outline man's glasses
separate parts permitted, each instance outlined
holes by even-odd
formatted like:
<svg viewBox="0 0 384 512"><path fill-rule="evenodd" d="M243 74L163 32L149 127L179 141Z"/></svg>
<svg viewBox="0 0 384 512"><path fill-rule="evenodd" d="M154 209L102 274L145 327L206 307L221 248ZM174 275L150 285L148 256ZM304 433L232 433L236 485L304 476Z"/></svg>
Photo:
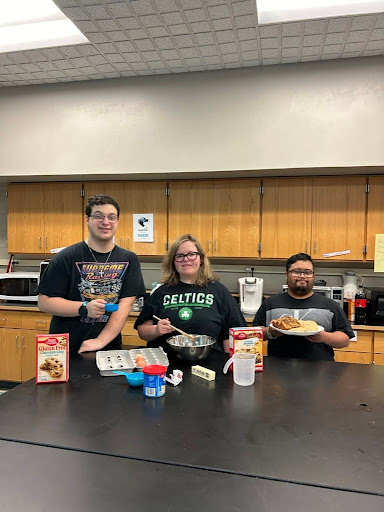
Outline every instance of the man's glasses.
<svg viewBox="0 0 384 512"><path fill-rule="evenodd" d="M189 252L185 254L179 253L175 255L174 260L177 262L183 262L186 257L188 261L192 261L196 260L197 256L201 254L198 252Z"/></svg>
<svg viewBox="0 0 384 512"><path fill-rule="evenodd" d="M97 214L92 214L88 217L92 217L96 222L100 222L104 221L105 217L110 223L114 223L118 221L118 216L115 214L104 215L100 213L95 213Z"/></svg>
<svg viewBox="0 0 384 512"><path fill-rule="evenodd" d="M298 277L303 274L306 277L313 277L314 275L314 271L312 270L307 270L293 269L288 271L290 272L293 277Z"/></svg>

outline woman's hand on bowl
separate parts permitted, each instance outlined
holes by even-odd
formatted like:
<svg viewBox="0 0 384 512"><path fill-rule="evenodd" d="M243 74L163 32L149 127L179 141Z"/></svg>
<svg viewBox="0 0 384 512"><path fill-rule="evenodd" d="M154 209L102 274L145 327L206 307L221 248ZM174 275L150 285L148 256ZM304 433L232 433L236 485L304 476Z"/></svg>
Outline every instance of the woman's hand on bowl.
<svg viewBox="0 0 384 512"><path fill-rule="evenodd" d="M159 336L161 336L172 333L173 331L173 327L172 329L171 324L168 318L160 320L159 320L156 327L158 335Z"/></svg>

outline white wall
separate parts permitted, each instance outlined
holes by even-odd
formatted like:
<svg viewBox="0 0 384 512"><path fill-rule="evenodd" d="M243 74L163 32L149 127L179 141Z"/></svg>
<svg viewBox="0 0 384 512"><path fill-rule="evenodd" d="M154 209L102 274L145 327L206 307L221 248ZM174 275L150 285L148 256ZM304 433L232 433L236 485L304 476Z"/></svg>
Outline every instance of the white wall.
<svg viewBox="0 0 384 512"><path fill-rule="evenodd" d="M0 176L42 176L96 174L160 173L235 170L319 167L379 166L384 164L384 56L360 59L352 59L190 74L8 88L0 89Z"/></svg>

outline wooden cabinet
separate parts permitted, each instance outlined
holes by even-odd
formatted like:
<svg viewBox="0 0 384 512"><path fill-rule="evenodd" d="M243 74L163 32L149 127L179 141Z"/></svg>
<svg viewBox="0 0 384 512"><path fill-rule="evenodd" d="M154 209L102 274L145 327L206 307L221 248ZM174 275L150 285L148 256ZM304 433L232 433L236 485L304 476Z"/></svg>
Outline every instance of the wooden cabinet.
<svg viewBox="0 0 384 512"><path fill-rule="evenodd" d="M374 260L375 250L375 235L384 233L384 176L370 176L369 181L368 206L367 209L367 237L366 241L367 249L366 260L369 261Z"/></svg>
<svg viewBox="0 0 384 512"><path fill-rule="evenodd" d="M29 380L35 376L36 371L35 364L36 359L35 340L36 334L48 332L50 323L50 315L37 312L32 312L5 310L0 310L0 380L14 381L17 382Z"/></svg>
<svg viewBox="0 0 384 512"><path fill-rule="evenodd" d="M364 330L360 330L356 327L352 326L357 333L357 339L354 341L351 340L348 347L341 349L334 349L335 355L335 360L339 362L348 362L364 364L369 364L373 362L374 358L374 337L376 333L374 331Z"/></svg>
<svg viewBox="0 0 384 512"><path fill-rule="evenodd" d="M138 346L146 346L146 342L140 338L136 329L134 329L134 324L136 320L136 317L128 317L128 318L122 331L122 345L125 346L129 345Z"/></svg>
<svg viewBox="0 0 384 512"><path fill-rule="evenodd" d="M169 238L170 244L182 234L190 233L197 238L205 250L208 256L219 257L257 257L260 228L260 181L256 179L242 180L192 181L170 182L169 213Z"/></svg>
<svg viewBox="0 0 384 512"><path fill-rule="evenodd" d="M139 255L162 255L166 253L167 233L167 182L129 182L93 182L85 183L84 187L86 202L89 197L96 194L104 194L109 195L115 199L119 204L121 210L118 230L115 236L116 244L123 248L131 250ZM134 241L134 237L133 214L148 214L153 214L154 222L154 242L138 242ZM87 233L87 228L85 225L85 233Z"/></svg>
<svg viewBox="0 0 384 512"><path fill-rule="evenodd" d="M272 178L263 180L262 215L261 241L262 245L261 256L266 259L281 258L288 258L293 254L301 252L310 253L311 247L312 193L312 178L290 178L284 179Z"/></svg>
<svg viewBox="0 0 384 512"><path fill-rule="evenodd" d="M374 343L373 356L373 360L375 364L384 365L384 332L374 332Z"/></svg>
<svg viewBox="0 0 384 512"><path fill-rule="evenodd" d="M48 254L51 249L70 245L83 239L83 235L81 183L47 183L29 184L8 184L8 253L21 253Z"/></svg>
<svg viewBox="0 0 384 512"><path fill-rule="evenodd" d="M348 250L350 253L332 257L332 260L363 260L364 256L366 195L365 191L366 177L349 177L340 177L263 179L262 226L262 247L261 254L262 258L286 258L298 252L306 252L316 260L327 259L325 254Z"/></svg>

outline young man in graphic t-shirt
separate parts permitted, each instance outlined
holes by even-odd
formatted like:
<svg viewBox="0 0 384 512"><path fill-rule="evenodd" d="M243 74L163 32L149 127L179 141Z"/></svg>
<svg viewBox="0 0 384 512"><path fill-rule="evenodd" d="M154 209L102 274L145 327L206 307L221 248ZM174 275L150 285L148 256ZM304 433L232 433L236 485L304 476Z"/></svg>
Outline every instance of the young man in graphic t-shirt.
<svg viewBox="0 0 384 512"><path fill-rule="evenodd" d="M354 333L344 312L336 302L317 293L313 292L314 278L314 268L312 259L308 254L300 253L290 257L286 264L286 276L288 287L288 293L283 293L271 296L264 301L257 312L253 321L253 326L263 326L264 338L268 340L268 356L275 356L301 358L313 360L334 360L334 353L333 348L342 348L348 346L350 338L354 338ZM320 326L324 327L323 331L306 337L283 334L270 327L271 321L283 315L289 315L299 320L305 316L305 320L313 320Z"/></svg>
<svg viewBox="0 0 384 512"><path fill-rule="evenodd" d="M60 252L49 265L39 286L39 310L53 314L49 333L70 333L69 344L71 354L78 352L95 351L105 348L118 348L121 344L121 331L130 312L136 296L146 294L138 258L135 253L121 248L114 244L114 236L118 228L120 209L118 203L109 196L100 195L89 198L85 211L88 234L88 239L68 247ZM118 304L118 310L111 313L106 312L105 304Z"/></svg>

